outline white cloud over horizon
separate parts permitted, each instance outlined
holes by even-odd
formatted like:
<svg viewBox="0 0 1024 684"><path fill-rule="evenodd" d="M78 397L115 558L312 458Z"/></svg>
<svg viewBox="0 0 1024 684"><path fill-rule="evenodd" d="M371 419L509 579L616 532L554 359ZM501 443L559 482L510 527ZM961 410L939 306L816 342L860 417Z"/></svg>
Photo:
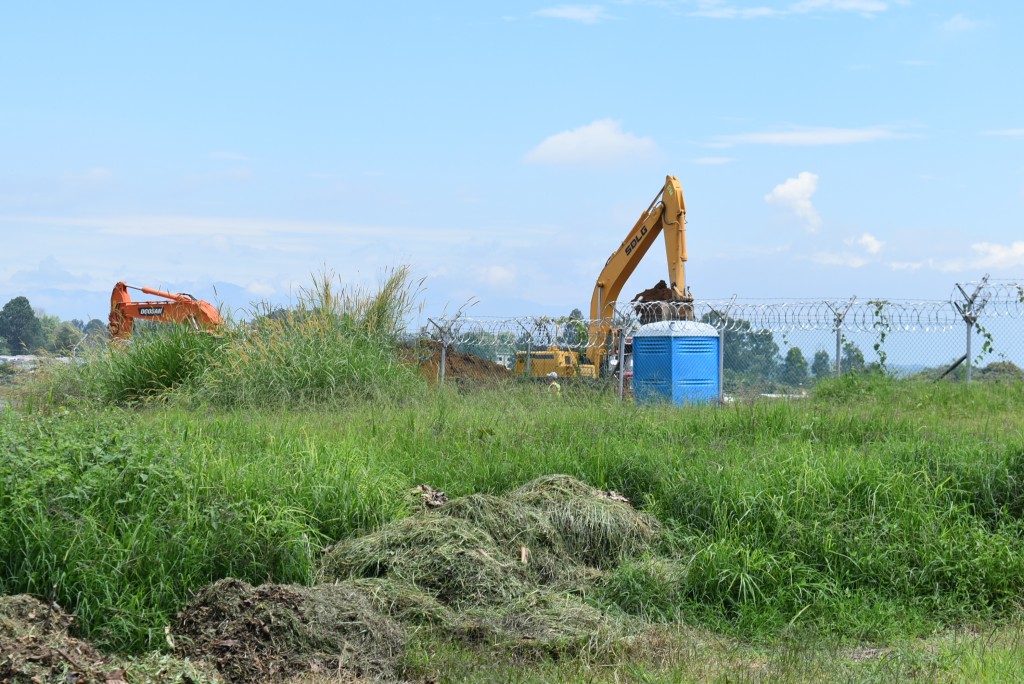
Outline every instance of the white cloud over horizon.
<svg viewBox="0 0 1024 684"><path fill-rule="evenodd" d="M889 128L876 126L863 128L809 127L794 128L790 130L757 132L719 136L712 145L718 147L729 147L741 144L785 145L800 146L840 145L871 142L899 138L899 134Z"/></svg>
<svg viewBox="0 0 1024 684"><path fill-rule="evenodd" d="M819 175L809 172L801 172L798 176L791 178L776 186L764 198L767 203L777 205L792 213L805 223L809 232L815 232L821 227L822 219L810 200L817 190Z"/></svg>
<svg viewBox="0 0 1024 684"><path fill-rule="evenodd" d="M983 268L1003 269L1024 266L1024 239L1007 245L1003 245L987 242L971 244L971 249L978 255L973 262L974 267Z"/></svg>
<svg viewBox="0 0 1024 684"><path fill-rule="evenodd" d="M697 9L690 12L691 16L719 19L752 19L801 15L817 12L847 12L854 13L866 18L872 18L890 9L893 4L907 4L900 0L895 2L879 0L799 0L772 5L765 3L753 6L724 0L698 0Z"/></svg>
<svg viewBox="0 0 1024 684"><path fill-rule="evenodd" d="M868 254L878 254L881 250L885 243L879 240L874 236L866 232L855 238L851 238L844 241L847 245L863 247Z"/></svg>
<svg viewBox="0 0 1024 684"><path fill-rule="evenodd" d="M979 23L964 16L959 13L942 23L941 28L944 31L950 33L958 33L972 30L977 27Z"/></svg>
<svg viewBox="0 0 1024 684"><path fill-rule="evenodd" d="M526 154L524 158L527 163L554 165L585 165L589 164L608 165L650 156L658 149L651 137L639 137L631 133L623 131L621 122L610 119L602 119L580 127L551 135Z"/></svg>
<svg viewBox="0 0 1024 684"><path fill-rule="evenodd" d="M602 5L561 5L540 9L533 13L535 16L573 21L584 24L594 24L611 18Z"/></svg>

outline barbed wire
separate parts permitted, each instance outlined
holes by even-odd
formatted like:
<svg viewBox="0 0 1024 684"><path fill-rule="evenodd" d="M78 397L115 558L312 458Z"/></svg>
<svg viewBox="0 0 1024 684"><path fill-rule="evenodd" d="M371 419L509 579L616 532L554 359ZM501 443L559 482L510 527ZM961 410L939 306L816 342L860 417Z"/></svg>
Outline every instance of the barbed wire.
<svg viewBox="0 0 1024 684"><path fill-rule="evenodd" d="M623 330L630 335L644 322L655 320L688 319L710 323L721 332L749 331L784 334L807 331L840 331L854 333L939 333L962 328L965 320L955 304L963 292L979 289L983 303L978 315L979 324L990 318L1024 318L1024 282L1012 280L986 281L959 284L948 300L902 300L850 298L846 300L699 300L692 303L660 302L616 304L613 318L598 320L566 317L534 316L499 318L441 317L420 331L419 337L450 345L469 345L512 349L554 347L582 350L609 342L607 330Z"/></svg>

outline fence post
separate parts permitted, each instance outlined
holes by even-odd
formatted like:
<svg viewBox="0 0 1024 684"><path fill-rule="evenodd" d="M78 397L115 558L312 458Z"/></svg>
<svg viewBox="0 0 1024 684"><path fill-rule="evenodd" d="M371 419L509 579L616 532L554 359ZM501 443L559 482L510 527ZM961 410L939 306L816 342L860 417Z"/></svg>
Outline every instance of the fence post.
<svg viewBox="0 0 1024 684"><path fill-rule="evenodd" d="M626 332L625 325L619 329L618 342L618 362L617 366L618 372L618 397L620 401L624 400L624 388L625 366L624 355L625 357L625 344Z"/></svg>
<svg viewBox="0 0 1024 684"><path fill-rule="evenodd" d="M965 303L952 302L966 324L966 338L965 359L967 364L964 382L969 383L972 378L972 337L973 329L981 313L988 300L988 295L978 299L989 278L987 273L978 284L972 294L968 295L959 283L955 285L965 299Z"/></svg>
<svg viewBox="0 0 1024 684"><path fill-rule="evenodd" d="M439 385L445 385L447 348L455 339L455 326L458 320L458 315L456 318L446 325L440 325L432 319L428 318L428 322L434 326L438 331L438 340L441 344L441 354L439 370Z"/></svg>
<svg viewBox="0 0 1024 684"><path fill-rule="evenodd" d="M834 327L836 347L835 356L835 377L839 377L841 373L842 332L845 316L856 300L854 295L841 309L837 306L833 306L832 303L826 302L827 306L831 309L834 314Z"/></svg>
<svg viewBox="0 0 1024 684"><path fill-rule="evenodd" d="M724 402L724 362L725 334L728 326L727 321L730 310L734 304L737 297L734 294L723 311L719 311L708 305L709 311L717 317L717 327L719 335L718 364L719 392L718 400L720 404Z"/></svg>

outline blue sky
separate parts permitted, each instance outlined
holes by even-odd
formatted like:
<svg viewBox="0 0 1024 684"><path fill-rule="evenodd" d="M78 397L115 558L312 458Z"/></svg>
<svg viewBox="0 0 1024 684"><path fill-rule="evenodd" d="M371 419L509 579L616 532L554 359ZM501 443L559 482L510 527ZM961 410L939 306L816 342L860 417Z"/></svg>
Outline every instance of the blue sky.
<svg viewBox="0 0 1024 684"><path fill-rule="evenodd" d="M407 264L425 281L422 297L427 315L475 300L474 315L557 314L587 308L599 269L670 174L680 177L688 205L688 285L701 298L947 297L957 281L1024 276L1024 4L1007 0L637 0L586 4L532 2L8 3L0 15L0 303L24 293L36 307L66 318L105 317L115 281L187 291L238 309L253 300L283 301L326 267L345 282L373 285L388 266ZM666 275L661 250L653 248L623 293L632 296Z"/></svg>

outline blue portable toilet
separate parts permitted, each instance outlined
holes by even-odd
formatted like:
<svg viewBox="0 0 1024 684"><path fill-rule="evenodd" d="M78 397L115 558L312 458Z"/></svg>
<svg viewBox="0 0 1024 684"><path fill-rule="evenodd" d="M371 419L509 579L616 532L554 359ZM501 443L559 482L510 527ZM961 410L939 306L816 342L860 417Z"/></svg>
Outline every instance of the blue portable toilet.
<svg viewBox="0 0 1024 684"><path fill-rule="evenodd" d="M633 385L635 398L640 403L671 402L678 405L714 402L719 399L721 383L719 360L720 338L716 329L709 324L692 321L660 321L640 326L633 336Z"/></svg>

